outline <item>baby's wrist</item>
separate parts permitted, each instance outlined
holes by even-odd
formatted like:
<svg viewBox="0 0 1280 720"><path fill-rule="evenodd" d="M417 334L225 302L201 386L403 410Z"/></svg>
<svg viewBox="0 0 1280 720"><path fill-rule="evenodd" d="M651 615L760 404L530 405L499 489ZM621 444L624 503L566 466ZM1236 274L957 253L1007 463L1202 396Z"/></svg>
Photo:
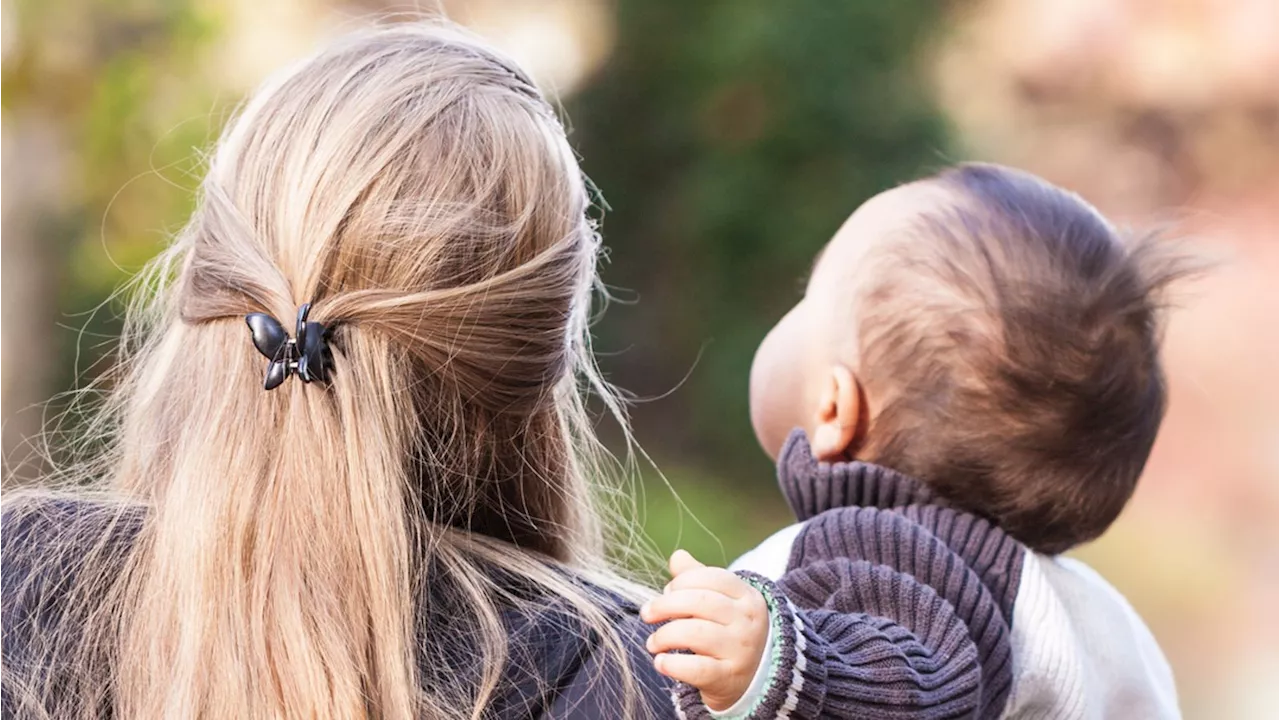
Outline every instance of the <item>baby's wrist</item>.
<svg viewBox="0 0 1280 720"><path fill-rule="evenodd" d="M754 658L755 665L751 679L738 698L733 704L721 710L716 710L708 707L710 716L716 720L740 720L751 717L763 700L771 684L778 667L778 657L774 650L776 633L771 612L766 626L766 634L762 650L758 657Z"/></svg>
<svg viewBox="0 0 1280 720"><path fill-rule="evenodd" d="M773 585L768 579L750 572L738 571L736 575L758 593L766 609L765 633L761 652L754 658L752 675L744 690L732 704L720 710L714 710L707 704L698 689L690 685L679 683L674 692L676 703L686 719L709 718L713 720L741 720L758 716L762 707L770 698L770 692L776 685L781 672L782 659L777 640L787 630L783 627L785 620L779 610L785 599L777 594Z"/></svg>

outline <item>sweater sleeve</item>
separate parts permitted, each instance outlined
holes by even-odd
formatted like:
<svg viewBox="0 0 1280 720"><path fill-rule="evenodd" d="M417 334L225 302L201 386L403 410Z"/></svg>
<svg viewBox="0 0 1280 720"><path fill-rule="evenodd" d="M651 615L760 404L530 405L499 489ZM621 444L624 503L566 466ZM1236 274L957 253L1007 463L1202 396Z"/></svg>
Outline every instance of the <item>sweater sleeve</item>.
<svg viewBox="0 0 1280 720"><path fill-rule="evenodd" d="M997 604L979 577L939 539L901 515L872 508L846 508L822 513L798 539L791 570L775 584L753 573L740 573L765 594L777 632L772 680L764 696L753 709L750 718L995 718L1002 711L1012 680L1008 627ZM676 690L677 703L687 718L708 718L696 689L681 685Z"/></svg>
<svg viewBox="0 0 1280 720"><path fill-rule="evenodd" d="M887 569L841 559L812 571L816 579L844 587L831 588L831 599L840 605L861 586L891 590L861 599L867 612L846 612L825 608L801 610L764 577L747 575L750 581L765 593L778 634L770 685L748 717L754 720L770 718L976 718L981 684L981 672L976 649L950 607L937 594L902 577L893 577ZM696 689L680 683L676 691L677 704L686 718L711 718ZM921 636L883 615L901 613L925 620ZM890 609L877 604L878 600L897 607Z"/></svg>

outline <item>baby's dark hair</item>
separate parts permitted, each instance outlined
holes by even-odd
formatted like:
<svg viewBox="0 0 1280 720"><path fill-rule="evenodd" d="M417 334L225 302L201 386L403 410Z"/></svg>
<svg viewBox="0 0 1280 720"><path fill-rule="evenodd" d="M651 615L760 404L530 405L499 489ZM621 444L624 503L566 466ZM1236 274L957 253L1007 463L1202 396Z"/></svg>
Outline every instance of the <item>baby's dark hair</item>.
<svg viewBox="0 0 1280 720"><path fill-rule="evenodd" d="M880 402L860 457L921 478L947 502L985 516L1037 552L1058 553L1099 536L1112 524L1131 496L1151 450L1167 404L1158 348L1160 298L1167 285L1196 269L1192 260L1151 235L1126 240L1082 198L1024 172L996 166L971 164L948 169L931 180L945 192L944 210L924 212L918 224L886 245L860 295L860 370L869 394Z"/></svg>

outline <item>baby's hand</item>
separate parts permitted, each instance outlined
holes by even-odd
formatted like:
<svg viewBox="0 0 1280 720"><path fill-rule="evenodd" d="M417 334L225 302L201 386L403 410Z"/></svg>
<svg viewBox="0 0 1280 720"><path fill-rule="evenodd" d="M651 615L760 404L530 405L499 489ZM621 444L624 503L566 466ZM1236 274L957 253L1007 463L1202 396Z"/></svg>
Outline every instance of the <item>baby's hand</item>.
<svg viewBox="0 0 1280 720"><path fill-rule="evenodd" d="M768 607L762 593L727 569L704 566L685 551L677 550L670 559L670 569L673 579L666 587L662 596L650 600L641 610L641 618L650 624L672 620L651 634L646 647L654 655L655 668L664 675L698 688L706 705L713 710L720 711L731 707L750 687L767 642L769 625ZM667 651L677 649L688 650L695 654L672 654Z"/></svg>

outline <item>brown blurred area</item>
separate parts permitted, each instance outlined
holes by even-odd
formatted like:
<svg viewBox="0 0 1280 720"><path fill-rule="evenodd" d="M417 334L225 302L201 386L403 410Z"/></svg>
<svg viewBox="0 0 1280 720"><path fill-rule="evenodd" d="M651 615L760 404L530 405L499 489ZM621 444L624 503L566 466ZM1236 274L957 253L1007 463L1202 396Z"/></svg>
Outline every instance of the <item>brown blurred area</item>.
<svg viewBox="0 0 1280 720"><path fill-rule="evenodd" d="M969 7L935 61L940 92L970 156L1017 165L1079 192L1118 222L1139 230L1169 223L1169 232L1187 239L1216 264L1208 276L1178 291L1168 324L1164 358L1170 391L1170 409L1135 500L1108 536L1079 552L1126 594L1148 622L1173 663L1188 717L1275 717L1277 663L1277 405L1278 287L1277 4L1266 0L1155 2L1151 0L993 0Z"/></svg>

